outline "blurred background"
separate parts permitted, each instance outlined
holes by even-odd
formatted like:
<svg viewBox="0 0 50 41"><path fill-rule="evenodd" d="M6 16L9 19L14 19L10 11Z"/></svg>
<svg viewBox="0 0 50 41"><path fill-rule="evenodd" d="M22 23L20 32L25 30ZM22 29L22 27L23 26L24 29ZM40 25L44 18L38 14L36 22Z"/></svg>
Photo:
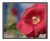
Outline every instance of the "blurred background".
<svg viewBox="0 0 50 41"><path fill-rule="evenodd" d="M31 7L36 3L3 3L3 23L4 21L3 26L3 31L4 29L3 33L3 37L6 38L17 38L21 35L20 34L16 35L18 34L12 32L8 32L6 31L6 27L9 27L11 24L16 23L20 20L21 17L24 13L26 9L26 8ZM43 37L41 34L40 38L41 37L45 38L45 34ZM15 13L15 14L14 15L14 13Z"/></svg>

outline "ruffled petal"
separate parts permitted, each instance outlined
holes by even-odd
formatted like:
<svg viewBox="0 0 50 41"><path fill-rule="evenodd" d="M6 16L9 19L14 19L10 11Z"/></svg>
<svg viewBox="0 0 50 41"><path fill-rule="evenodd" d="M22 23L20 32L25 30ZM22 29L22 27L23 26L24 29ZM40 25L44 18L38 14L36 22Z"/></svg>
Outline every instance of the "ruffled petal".
<svg viewBox="0 0 50 41"><path fill-rule="evenodd" d="M46 32L46 27L47 27L46 23L46 19L42 19L42 21L38 24L35 26L34 27L35 32L41 32L39 33Z"/></svg>

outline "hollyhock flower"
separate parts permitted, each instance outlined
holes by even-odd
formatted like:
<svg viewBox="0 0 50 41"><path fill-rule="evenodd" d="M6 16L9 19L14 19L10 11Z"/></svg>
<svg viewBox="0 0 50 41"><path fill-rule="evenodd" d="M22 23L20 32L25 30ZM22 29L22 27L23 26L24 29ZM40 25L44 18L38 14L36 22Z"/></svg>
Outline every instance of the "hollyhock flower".
<svg viewBox="0 0 50 41"><path fill-rule="evenodd" d="M27 8L24 14L19 21L16 26L16 28L20 30L21 33L25 34L29 37L34 37L38 35L39 33L44 34L46 33L46 26L47 28L46 23L46 3L36 3L34 6Z"/></svg>
<svg viewBox="0 0 50 41"><path fill-rule="evenodd" d="M15 17L16 15L17 17L18 13L17 9L13 8L12 7L12 12Z"/></svg>

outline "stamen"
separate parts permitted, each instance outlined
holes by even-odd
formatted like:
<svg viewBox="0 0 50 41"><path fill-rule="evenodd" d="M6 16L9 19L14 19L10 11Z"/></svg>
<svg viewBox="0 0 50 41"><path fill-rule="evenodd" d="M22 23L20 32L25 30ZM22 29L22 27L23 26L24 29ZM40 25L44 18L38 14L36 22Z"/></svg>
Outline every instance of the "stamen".
<svg viewBox="0 0 50 41"><path fill-rule="evenodd" d="M32 17L33 23L34 24L38 24L40 22L40 18L38 17L34 17L36 16Z"/></svg>

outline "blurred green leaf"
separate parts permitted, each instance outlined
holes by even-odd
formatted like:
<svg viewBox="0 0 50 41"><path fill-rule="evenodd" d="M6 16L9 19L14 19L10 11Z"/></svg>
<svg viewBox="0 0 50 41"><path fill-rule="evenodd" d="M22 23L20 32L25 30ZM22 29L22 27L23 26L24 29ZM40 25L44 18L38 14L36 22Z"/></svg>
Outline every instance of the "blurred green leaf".
<svg viewBox="0 0 50 41"><path fill-rule="evenodd" d="M17 33L17 37L20 33L20 37L17 38L21 38L25 35L21 33L20 30L19 31L16 27L17 23L14 23L5 29L9 32L13 32Z"/></svg>
<svg viewBox="0 0 50 41"><path fill-rule="evenodd" d="M27 36L26 35L21 33L20 37L18 38L22 38L23 36Z"/></svg>
<svg viewBox="0 0 50 41"><path fill-rule="evenodd" d="M16 27L17 23L13 23L13 24L6 28L6 30L10 32L14 32L19 33L20 32Z"/></svg>

